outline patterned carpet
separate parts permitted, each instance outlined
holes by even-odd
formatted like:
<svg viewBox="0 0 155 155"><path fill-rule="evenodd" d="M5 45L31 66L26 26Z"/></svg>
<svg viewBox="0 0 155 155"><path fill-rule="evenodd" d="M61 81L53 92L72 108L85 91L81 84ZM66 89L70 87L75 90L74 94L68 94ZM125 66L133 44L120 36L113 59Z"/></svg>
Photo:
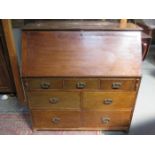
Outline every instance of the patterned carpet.
<svg viewBox="0 0 155 155"><path fill-rule="evenodd" d="M22 114L18 113L6 114L2 113L4 114L0 114L0 135L100 135L102 134L101 131L36 131L34 133L31 129L31 123L30 118L28 114L29 113Z"/></svg>
<svg viewBox="0 0 155 155"><path fill-rule="evenodd" d="M7 100L2 100L2 96L4 96L0 94L0 135L99 135L103 133L100 131L36 131L34 133L31 129L31 123L28 111L28 108L25 106L20 106L16 97L10 97L9 95Z"/></svg>

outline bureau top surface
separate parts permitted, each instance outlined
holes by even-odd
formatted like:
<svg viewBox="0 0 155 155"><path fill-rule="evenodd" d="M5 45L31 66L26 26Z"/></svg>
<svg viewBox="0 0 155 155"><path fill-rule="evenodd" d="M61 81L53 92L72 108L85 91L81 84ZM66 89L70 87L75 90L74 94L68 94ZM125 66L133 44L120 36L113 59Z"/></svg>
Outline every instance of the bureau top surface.
<svg viewBox="0 0 155 155"><path fill-rule="evenodd" d="M82 21L76 20L70 21L64 20L60 20L58 21L54 21L38 22L26 24L23 28L23 30L108 30L113 31L111 30L126 31L136 31L143 30L140 27L132 23L128 23L124 26L121 26L120 23L113 22L97 21L92 21L94 20L88 21Z"/></svg>
<svg viewBox="0 0 155 155"><path fill-rule="evenodd" d="M25 77L137 77L141 76L141 32L137 31L86 31L23 31L22 36L22 76Z"/></svg>

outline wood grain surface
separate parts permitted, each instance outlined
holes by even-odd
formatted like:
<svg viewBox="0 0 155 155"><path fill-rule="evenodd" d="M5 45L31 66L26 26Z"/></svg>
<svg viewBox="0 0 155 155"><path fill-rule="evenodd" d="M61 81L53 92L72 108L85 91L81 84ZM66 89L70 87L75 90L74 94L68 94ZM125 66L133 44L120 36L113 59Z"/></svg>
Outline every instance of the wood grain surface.
<svg viewBox="0 0 155 155"><path fill-rule="evenodd" d="M82 126L85 127L98 127L102 128L102 127L106 128L110 130L111 127L127 127L129 126L131 111L101 111L103 112L89 111L90 112L86 111L88 112L83 112L82 115ZM106 119L110 120L106 123L104 123L105 118Z"/></svg>
<svg viewBox="0 0 155 155"><path fill-rule="evenodd" d="M23 30L73 30L94 30L103 30L109 31L108 30L116 31L120 31L124 30L129 31L138 31L143 29L135 24L131 23L126 23L126 24L122 26L122 24L115 22L111 22L99 20L80 21L78 20L71 21L65 20L59 20L55 21L40 21L34 22L27 24L23 27Z"/></svg>
<svg viewBox="0 0 155 155"><path fill-rule="evenodd" d="M2 21L2 25L4 33L5 38L8 51L8 54L11 67L14 80L17 96L20 104L26 104L26 100L24 91L21 77L18 64L17 57L16 49L14 41L14 38L12 30L11 20L7 19L3 19Z"/></svg>
<svg viewBox="0 0 155 155"><path fill-rule="evenodd" d="M80 93L78 92L60 92L56 91L52 92L48 91L39 91L35 92L31 92L27 93L28 97L29 106L32 108L51 109L80 109ZM56 101L54 102L52 102L53 97Z"/></svg>
<svg viewBox="0 0 155 155"><path fill-rule="evenodd" d="M136 92L84 92L83 95L83 103L82 105L83 109L88 110L115 110L128 109L132 109L136 96ZM107 100L110 100L111 102L106 103Z"/></svg>
<svg viewBox="0 0 155 155"><path fill-rule="evenodd" d="M140 32L89 32L82 32L60 31L27 31L23 33L23 65L22 76L25 77L75 77L81 76L84 77L122 77L137 77L141 76L141 41Z"/></svg>
<svg viewBox="0 0 155 155"><path fill-rule="evenodd" d="M76 128L80 127L81 122L80 113L77 111L48 111L50 110L46 111L40 110L41 111L37 110L33 110L32 112L33 122L34 128L41 128L39 129L46 128L62 128L60 129L67 128ZM54 121L52 120L56 118L60 120L58 121L56 122L58 123L54 123Z"/></svg>

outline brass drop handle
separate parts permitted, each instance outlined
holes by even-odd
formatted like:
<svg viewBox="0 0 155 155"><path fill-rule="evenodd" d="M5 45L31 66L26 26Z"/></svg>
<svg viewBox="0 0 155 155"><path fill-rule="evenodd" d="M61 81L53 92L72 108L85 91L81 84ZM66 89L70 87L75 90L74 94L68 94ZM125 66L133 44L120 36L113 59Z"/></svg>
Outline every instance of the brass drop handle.
<svg viewBox="0 0 155 155"><path fill-rule="evenodd" d="M53 117L52 119L52 123L57 124L59 123L61 119L58 117Z"/></svg>
<svg viewBox="0 0 155 155"><path fill-rule="evenodd" d="M113 83L112 84L112 89L117 89L121 88L122 84L121 82L115 82Z"/></svg>
<svg viewBox="0 0 155 155"><path fill-rule="evenodd" d="M104 99L103 103L106 105L108 105L112 104L113 100L109 98L105 99Z"/></svg>
<svg viewBox="0 0 155 155"><path fill-rule="evenodd" d="M50 87L50 83L48 82L42 82L40 85L41 88L44 89L48 89Z"/></svg>
<svg viewBox="0 0 155 155"><path fill-rule="evenodd" d="M84 82L77 82L76 86L78 89L82 89L86 87L86 83Z"/></svg>
<svg viewBox="0 0 155 155"><path fill-rule="evenodd" d="M102 123L105 124L109 124L110 120L110 118L108 117L103 117L102 119Z"/></svg>
<svg viewBox="0 0 155 155"><path fill-rule="evenodd" d="M53 104L57 104L59 102L59 98L55 97L53 97L49 99L49 103Z"/></svg>

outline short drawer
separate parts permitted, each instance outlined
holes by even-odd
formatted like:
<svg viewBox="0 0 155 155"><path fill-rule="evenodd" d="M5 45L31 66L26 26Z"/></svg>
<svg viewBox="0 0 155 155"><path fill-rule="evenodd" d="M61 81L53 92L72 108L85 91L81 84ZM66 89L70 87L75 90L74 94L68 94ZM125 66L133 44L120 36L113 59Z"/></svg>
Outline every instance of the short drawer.
<svg viewBox="0 0 155 155"><path fill-rule="evenodd" d="M81 122L80 121L80 112L76 111L49 111L51 110L44 111L34 110L30 113L32 114L33 128L44 129L50 129L67 128L76 128L80 127Z"/></svg>
<svg viewBox="0 0 155 155"><path fill-rule="evenodd" d="M110 79L106 78L108 79L104 78L106 79L101 79L101 89L103 89L109 91L114 90L112 91L117 91L121 90L124 91L126 90L131 91L136 90L139 84L139 80L133 79L124 79L118 78Z"/></svg>
<svg viewBox="0 0 155 155"><path fill-rule="evenodd" d="M117 128L124 127L128 127L130 122L131 111L105 111L101 112L97 111L86 111L82 113L82 126L85 127L93 127L107 129Z"/></svg>
<svg viewBox="0 0 155 155"><path fill-rule="evenodd" d="M134 104L136 96L136 92L84 92L83 95L83 108L86 109L90 109L95 110L93 109L100 110L106 110L119 109L128 108L132 108Z"/></svg>
<svg viewBox="0 0 155 155"><path fill-rule="evenodd" d="M29 105L32 108L43 108L60 109L79 109L80 107L80 92L53 92L37 91L35 92L29 92L27 93Z"/></svg>
<svg viewBox="0 0 155 155"><path fill-rule="evenodd" d="M63 82L61 78L27 78L29 79L24 79L24 84L27 90L41 89L45 90L44 89L46 90L47 89L61 89L63 84Z"/></svg>
<svg viewBox="0 0 155 155"><path fill-rule="evenodd" d="M78 90L87 89L99 89L100 87L100 80L98 79L65 79L64 82L64 88L67 89L80 89Z"/></svg>

